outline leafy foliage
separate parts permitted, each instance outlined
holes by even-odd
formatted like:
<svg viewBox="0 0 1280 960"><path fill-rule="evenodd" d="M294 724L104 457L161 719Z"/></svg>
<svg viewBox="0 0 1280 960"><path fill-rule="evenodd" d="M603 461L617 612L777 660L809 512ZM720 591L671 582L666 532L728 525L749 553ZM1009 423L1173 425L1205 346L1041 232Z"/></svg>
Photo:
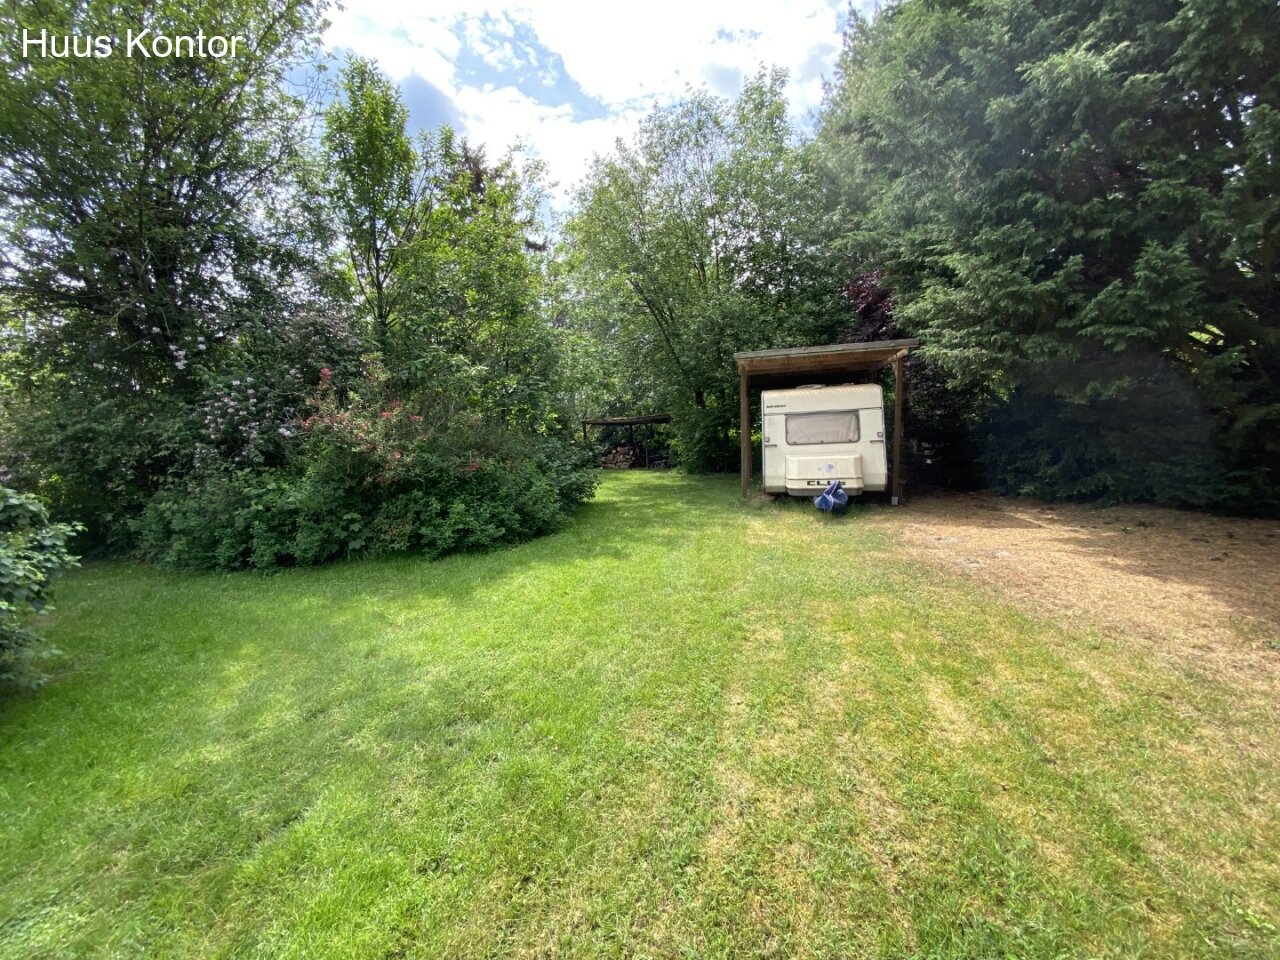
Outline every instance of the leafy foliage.
<svg viewBox="0 0 1280 960"><path fill-rule="evenodd" d="M281 469L244 468L224 463L181 477L150 501L136 526L142 555L157 562L179 566L232 569L320 563L334 558L411 551L431 556L516 542L560 529L578 503L593 493L595 478L587 453L560 439L530 436L463 409L451 393L421 391L405 402L393 396L386 373L375 361L356 390L340 391L327 367L306 416L293 423L295 434L286 464Z"/></svg>
<svg viewBox="0 0 1280 960"><path fill-rule="evenodd" d="M285 457L290 424L304 406L323 365L348 376L357 373L360 343L340 305L332 304L295 304L289 312L267 309L220 351L216 362L199 360L199 380L186 391L93 394L77 386L84 382L78 370L33 369L21 344L4 359L17 384L0 401L4 465L15 480L48 498L58 513L83 519L94 550L118 553L132 548L131 523L161 486L194 470L222 463L230 468L279 465Z"/></svg>
<svg viewBox="0 0 1280 960"><path fill-rule="evenodd" d="M593 485L593 476L565 439L551 389L559 361L543 298L542 247L536 241L539 168L508 154L494 164L447 129L413 143L406 130L407 112L396 89L366 60L348 62L326 115L322 150L308 145L316 103L288 92L322 25L317 5L276 0L239 0L206 21L231 24L255 37L252 57L223 61L102 59L75 66L44 60L5 65L0 97L42 106L0 119L0 177L12 190L2 201L11 217L2 283L14 320L0 343L0 435L6 472L49 498L59 512L84 518L97 549L191 566L230 567L319 562L337 556L406 548L434 554L519 540L555 528ZM16 10L20 25L66 26L56 13L36 3ZM79 25L121 26L124 12L89 3ZM46 121L46 104L84 141L65 146L62 130ZM342 433L348 423L370 431L366 439Z"/></svg>
<svg viewBox="0 0 1280 960"><path fill-rule="evenodd" d="M429 211L423 200L423 176L420 160L407 133L408 111L392 84L369 60L352 57L344 69L340 81L341 97L326 110L324 139L327 156L333 161L330 194L358 288L375 325L375 343L385 353L388 347L388 328L406 285L404 262Z"/></svg>
<svg viewBox="0 0 1280 960"><path fill-rule="evenodd" d="M335 173L330 187L333 210L366 315L376 331L371 343L402 390L447 383L476 410L525 429L544 430L556 417L551 398L558 357L547 314L543 262L546 244L538 240L542 168L511 150L491 164L482 147L473 147L446 126L412 143L406 131L407 112L396 89L369 62L356 58L343 69L340 98L326 110L325 153Z"/></svg>
<svg viewBox="0 0 1280 960"><path fill-rule="evenodd" d="M29 328L27 364L74 378L70 388L96 396L196 389L199 367L232 340L242 321L256 313L258 295L291 281L294 263L257 213L272 201L280 170L296 156L308 133L306 101L285 91L284 78L317 47L321 4L303 0L203 0L194 4L162 0L147 6L150 24L201 23L207 31L251 35L255 41L236 57L219 60L185 57L5 58L0 65L0 174L5 209L0 280ZM12 5L3 25L8 49L20 49L22 30L121 36L138 26L136 10L100 0L71 4L26 0Z"/></svg>
<svg viewBox="0 0 1280 960"><path fill-rule="evenodd" d="M255 37L235 59L133 57L5 59L0 69L0 201L4 208L0 282L10 320L3 339L4 464L23 487L47 496L57 514L82 518L96 543L116 550L128 545L127 523L170 472L188 469L201 441L202 409L218 381L236 379L254 345L299 342L317 314L328 313L341 324L325 269L297 239L288 179L309 131L307 100L286 90L285 78L316 48L321 20L319 4L289 0L234 0L230 3L149 4L147 21L154 26L195 22ZM135 11L95 1L73 5L26 2L13 5L3 23L11 45L23 30L116 35L138 26Z"/></svg>
<svg viewBox="0 0 1280 960"><path fill-rule="evenodd" d="M897 322L926 340L926 351L955 382L986 383L1014 401L989 460L996 483L1053 496L1151 497L1168 502L1278 509L1280 320L1280 163L1279 21L1269 0L1225 4L1075 0L1046 9L1014 0L945 4L906 0L869 21L854 18L815 150L843 204L843 249L862 264L883 269L897 299ZM1162 405L1177 416L1154 416Z"/></svg>
<svg viewBox="0 0 1280 960"><path fill-rule="evenodd" d="M52 583L61 572L77 565L77 559L67 551L67 543L78 529L78 525L50 522L46 507L35 497L0 485L0 681L35 686L43 679L33 663L42 650L40 637L31 627L31 618L50 609Z"/></svg>
<svg viewBox="0 0 1280 960"><path fill-rule="evenodd" d="M916 351L904 360L908 425L905 432L912 444L902 464L912 483L974 490L988 482L983 463L983 442L992 414L1003 405L987 382L953 383L939 364ZM853 321L839 335L840 342L863 342L898 339L908 336L895 322L893 294L880 270L857 275L841 289L853 314ZM888 417L895 415L890 401L886 402Z"/></svg>
<svg viewBox="0 0 1280 960"><path fill-rule="evenodd" d="M1188 507L1219 507L1226 503L1250 504L1255 513L1276 509L1276 502L1257 499L1260 492L1247 486L1233 486L1227 481L1218 422L1204 407L1185 372L1157 357L1122 354L1092 361L1087 372L1099 380L1121 381L1130 386L1124 392L1075 402L1048 391L1019 387L993 417L984 455L991 486L1001 491L1046 497L1088 499L1110 502L1138 500ZM1045 377L1065 381L1080 374L1079 370L1059 371L1048 369Z"/></svg>
<svg viewBox="0 0 1280 960"><path fill-rule="evenodd" d="M481 148L473 148L445 128L428 145L427 161L433 184L429 196L433 206L411 264L413 285L412 302L402 321L397 348L403 360L405 381L412 385L451 382L466 393L475 407L504 422L534 431L553 427L557 413L551 401L559 364L546 295L545 243L538 240L542 168L535 162L523 162L514 150L490 164Z"/></svg>
<svg viewBox="0 0 1280 960"><path fill-rule="evenodd" d="M774 71L753 77L733 104L696 90L674 106L654 109L632 143L620 143L613 154L597 159L578 196L578 211L566 227L579 311L595 312L594 331L614 346L633 386L627 391L676 416L677 446L685 464L694 469L719 469L734 462L738 388L731 355L738 350L810 343L830 336L839 324L841 308L819 246L814 241L822 222L803 152L791 144L784 94L786 73Z"/></svg>

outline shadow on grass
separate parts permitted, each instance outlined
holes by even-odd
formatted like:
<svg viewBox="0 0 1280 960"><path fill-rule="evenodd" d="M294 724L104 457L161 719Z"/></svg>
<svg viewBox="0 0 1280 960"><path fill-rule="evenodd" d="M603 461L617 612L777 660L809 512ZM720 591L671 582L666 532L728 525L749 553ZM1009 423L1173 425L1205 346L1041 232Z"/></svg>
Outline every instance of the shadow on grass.
<svg viewBox="0 0 1280 960"><path fill-rule="evenodd" d="M413 555L338 561L319 567L264 572L192 572L140 567L129 563L96 561L73 573L59 588L59 609L45 623L52 644L67 651L46 664L52 682L40 691L7 690L0 700L0 727L69 687L85 687L92 702L97 677L117 659L162 654L176 670L183 661L201 661L207 677L216 675L216 662L244 656L256 623L273 623L283 642L302 642L321 623L331 644L366 643L366 635L418 613L439 615L446 610L478 612L517 581L545 581L569 574L583 576L604 564L620 569L643 554L666 550L714 524L707 511L689 508L723 500L729 491L726 478L697 478L674 474L618 476L592 501L582 505L564 530L520 544L433 560ZM188 615L171 621L175 598ZM202 683L191 694L199 700L212 692ZM115 637L102 636L99 624L114 624Z"/></svg>
<svg viewBox="0 0 1280 960"><path fill-rule="evenodd" d="M609 663L610 647L639 624L635 582L661 584L668 552L724 519L690 507L724 499L725 483L671 475L660 479L618 477L556 534L510 548L431 561L411 556L348 562L276 573L186 573L114 563L91 563L62 584L61 606L50 626L51 639L68 651L51 684L36 696L0 700L0 775L25 787L32 815L9 823L5 843L15 849L40 849L46 821L65 831L56 852L78 876L128 876L133 896L154 897L154 878L174 877L171 887L206 884L198 905L213 923L242 864L303 826L334 795L381 809L425 792L438 804L471 787L475 765L495 764L508 795L531 790L520 771L532 762L583 764L601 712L626 710L617 682L594 679ZM39 916L56 891L33 888L0 911L0 926ZM534 716L554 725L557 711L573 718L551 734L528 722ZM413 789L425 779L443 791ZM498 802L487 792L476 803Z"/></svg>

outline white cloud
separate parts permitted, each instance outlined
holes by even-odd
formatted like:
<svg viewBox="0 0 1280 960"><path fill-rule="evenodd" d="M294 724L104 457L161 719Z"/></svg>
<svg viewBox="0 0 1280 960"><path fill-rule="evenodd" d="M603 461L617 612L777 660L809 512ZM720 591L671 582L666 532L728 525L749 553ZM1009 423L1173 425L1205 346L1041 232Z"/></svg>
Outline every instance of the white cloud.
<svg viewBox="0 0 1280 960"><path fill-rule="evenodd" d="M690 86L722 87L736 75L749 76L762 66L782 66L792 73L787 95L796 121L821 103L823 73L830 74L840 42L839 22L844 3L821 0L710 2L651 0L637 4L568 4L554 0L524 0L515 4L437 0L428 5L406 0L364 0L356 10L336 11L325 41L332 47L345 46L376 60L394 80L416 73L449 95L463 116L466 134L497 153L518 138L547 162L562 203L570 186L583 175L592 154L610 150L616 137L628 137L654 103L675 100ZM463 83L455 66L464 45L497 72L530 63L544 88L555 88L554 59L513 45L520 24L530 28L551 54L561 57L567 73L607 114L601 119L577 120L568 106L549 106L501 81L476 86Z"/></svg>
<svg viewBox="0 0 1280 960"><path fill-rule="evenodd" d="M688 86L704 83L708 66L717 65L736 69L749 76L762 64L783 66L795 72L805 62L812 48L823 43L839 48L839 11L822 0L783 3L758 0L729 3L703 3L686 0L650 0L646 3L573 5L550 2L517 8L535 28L544 44L562 55L567 69L588 93L611 105L676 97ZM820 87L794 83L789 93L793 108L803 111L817 105ZM731 40L717 36L721 31L731 34Z"/></svg>
<svg viewBox="0 0 1280 960"><path fill-rule="evenodd" d="M489 90L462 88L456 92L455 100L465 120L469 136L489 147L491 155L516 142L524 143L529 152L545 161L551 179L558 182L555 192L560 207L566 201L570 188L585 174L591 158L612 148L617 137L629 137L644 113L638 109L622 109L599 119L575 120L570 106L551 107L540 103L510 86Z"/></svg>
<svg viewBox="0 0 1280 960"><path fill-rule="evenodd" d="M359 13L350 9L333 11L330 16L331 24L323 39L330 49L347 48L376 61L388 75L397 81L415 73L446 91L454 87L454 62L460 51L460 44L445 22L407 11L401 16L394 8L395 4L371 3L361 5Z"/></svg>

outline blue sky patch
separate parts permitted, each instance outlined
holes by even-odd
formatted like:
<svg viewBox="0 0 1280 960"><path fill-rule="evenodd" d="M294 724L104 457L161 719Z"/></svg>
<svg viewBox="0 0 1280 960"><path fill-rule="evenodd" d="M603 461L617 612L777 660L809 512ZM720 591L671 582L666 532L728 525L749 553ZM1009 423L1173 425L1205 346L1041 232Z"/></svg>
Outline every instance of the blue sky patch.
<svg viewBox="0 0 1280 960"><path fill-rule="evenodd" d="M446 123L457 131L463 132L464 125L462 116L457 106L447 94L434 84L414 72L400 82L400 89L410 115L410 126L416 130L435 130Z"/></svg>
<svg viewBox="0 0 1280 960"><path fill-rule="evenodd" d="M550 107L570 106L574 120L598 119L607 115L608 111L603 103L587 94L573 77L568 74L562 57L542 43L534 29L528 24L505 13L498 17L486 13L478 17L460 19L452 29L462 45L454 66L459 84L479 88L512 87L539 104Z"/></svg>

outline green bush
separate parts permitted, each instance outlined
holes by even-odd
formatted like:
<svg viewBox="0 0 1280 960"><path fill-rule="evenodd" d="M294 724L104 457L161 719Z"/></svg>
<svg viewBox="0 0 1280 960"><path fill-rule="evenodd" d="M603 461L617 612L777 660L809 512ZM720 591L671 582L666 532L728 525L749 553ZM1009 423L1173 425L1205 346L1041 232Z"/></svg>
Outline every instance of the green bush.
<svg viewBox="0 0 1280 960"><path fill-rule="evenodd" d="M51 523L45 505L33 496L19 493L7 487L0 487L0 681L36 686L44 679L35 668L34 661L44 649L39 636L31 627L31 618L50 609L50 588L55 577L63 571L77 565L77 559L66 550L68 540L81 527L77 524Z"/></svg>
<svg viewBox="0 0 1280 960"><path fill-rule="evenodd" d="M326 376L311 414L297 423L297 439L283 467L230 469L223 463L175 482L151 500L134 528L141 555L151 561L183 567L233 569L318 564L335 558L411 551L430 557L522 541L562 528L578 503L593 494L595 482L591 453L563 439L531 435L451 407L447 398L425 395L412 404L377 400L377 383L370 383L366 398L354 393L340 398Z"/></svg>
<svg viewBox="0 0 1280 960"><path fill-rule="evenodd" d="M704 407L691 407L680 412L672 426L673 437L671 445L672 452L681 467L693 473L727 472L738 469L739 442L736 436L740 414L736 405L721 404Z"/></svg>

